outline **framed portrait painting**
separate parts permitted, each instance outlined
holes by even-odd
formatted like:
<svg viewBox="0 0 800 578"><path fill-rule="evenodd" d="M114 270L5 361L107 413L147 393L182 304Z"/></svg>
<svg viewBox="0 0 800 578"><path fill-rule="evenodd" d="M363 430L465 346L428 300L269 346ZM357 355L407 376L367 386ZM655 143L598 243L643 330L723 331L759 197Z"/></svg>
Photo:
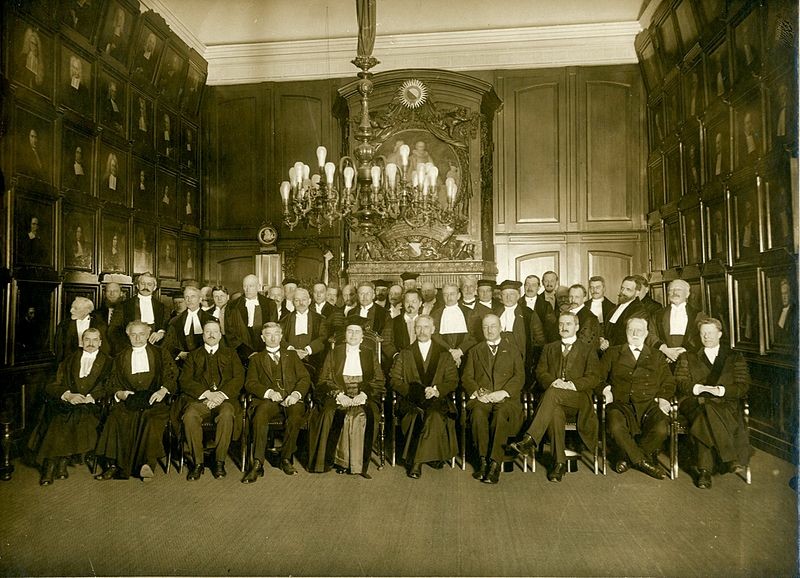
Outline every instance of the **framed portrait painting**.
<svg viewBox="0 0 800 578"><path fill-rule="evenodd" d="M177 164L179 135L178 118L177 114L170 110L163 107L159 107L156 116L156 147L158 155L164 160L170 161Z"/></svg>
<svg viewBox="0 0 800 578"><path fill-rule="evenodd" d="M735 271L732 275L734 313L733 317L734 347L750 351L761 351L760 330L760 309L759 305L762 301L758 279L757 270L753 269Z"/></svg>
<svg viewBox="0 0 800 578"><path fill-rule="evenodd" d="M102 258L102 271L110 273L119 273L126 274L128 271L128 263L127 259L128 249L128 221L123 218L109 215L103 215L102 224L101 254Z"/></svg>
<svg viewBox="0 0 800 578"><path fill-rule="evenodd" d="M698 192L703 183L700 148L701 148L698 129L694 128L695 129L686 131L682 147L683 157L683 165L684 185L686 192Z"/></svg>
<svg viewBox="0 0 800 578"><path fill-rule="evenodd" d="M734 70L737 83L755 79L760 71L762 50L761 33L760 8L755 5L746 16L733 25L733 34L734 60L735 66Z"/></svg>
<svg viewBox="0 0 800 578"><path fill-rule="evenodd" d="M798 296L797 277L793 265L778 267L773 267L762 270L763 281L766 294L766 320L767 348L768 352L788 354L796 356L798 343Z"/></svg>
<svg viewBox="0 0 800 578"><path fill-rule="evenodd" d="M52 121L19 106L15 110L15 127L14 131L15 151L15 172L36 181L52 184L52 166L54 137Z"/></svg>
<svg viewBox="0 0 800 578"><path fill-rule="evenodd" d="M104 141L101 141L98 148L98 195L100 199L128 207L128 163L127 152L122 149Z"/></svg>
<svg viewBox="0 0 800 578"><path fill-rule="evenodd" d="M87 194L92 194L92 185L94 150L94 139L82 131L72 128L65 123L62 127L61 182L61 189L75 191Z"/></svg>
<svg viewBox="0 0 800 578"><path fill-rule="evenodd" d="M650 206L650 212L659 209L665 202L664 171L664 158L658 153L651 162L649 166Z"/></svg>
<svg viewBox="0 0 800 578"><path fill-rule="evenodd" d="M116 0L108 0L105 13L100 30L97 45L101 52L113 58L124 67L127 63L132 34L134 29L135 13L131 7Z"/></svg>
<svg viewBox="0 0 800 578"><path fill-rule="evenodd" d="M761 181L765 206L766 244L766 249L777 249L784 248L791 252L795 244L795 235L793 219L791 183L788 170L775 170L767 173Z"/></svg>
<svg viewBox="0 0 800 578"><path fill-rule="evenodd" d="M143 19L133 48L134 53L132 58L131 73L132 80L139 85L152 85L155 79L155 75L159 61L165 46L165 39L150 23Z"/></svg>
<svg viewBox="0 0 800 578"><path fill-rule="evenodd" d="M185 85L182 92L181 99L181 109L184 113L194 117L198 116L207 75L196 63L190 60Z"/></svg>
<svg viewBox="0 0 800 578"><path fill-rule="evenodd" d="M133 237L134 241L133 260L133 274L136 275L148 272L155 275L156 230L154 225L141 222L135 220Z"/></svg>
<svg viewBox="0 0 800 578"><path fill-rule="evenodd" d="M179 104L182 90L186 79L187 69L187 60L185 55L180 52L172 43L168 43L166 48L164 54L156 85L157 89L160 93L160 98L163 99L176 106Z"/></svg>
<svg viewBox="0 0 800 578"><path fill-rule="evenodd" d="M95 212L86 208L65 204L64 208L63 219L64 224L63 229L64 267L72 269L88 271L93 271L95 249L94 245L95 235Z"/></svg>
<svg viewBox="0 0 800 578"><path fill-rule="evenodd" d="M664 221L664 229L666 241L666 262L667 268L674 268L683 266L682 249L681 228L677 215L676 215Z"/></svg>
<svg viewBox="0 0 800 578"><path fill-rule="evenodd" d="M691 0L679 0L674 6L675 17L677 21L678 28L683 46L684 46L684 52L688 51L698 40L699 28L693 5Z"/></svg>
<svg viewBox="0 0 800 578"><path fill-rule="evenodd" d="M699 205L692 208L682 211L682 221L684 233L685 244L686 264L700 264L703 260L702 233L702 224L701 209Z"/></svg>
<svg viewBox="0 0 800 578"><path fill-rule="evenodd" d="M11 76L14 82L50 100L53 98L54 48L53 37L42 28L25 19L19 18L14 21L13 32L13 49L10 55Z"/></svg>
<svg viewBox="0 0 800 578"><path fill-rule="evenodd" d="M180 211L180 219L183 224L195 227L199 227L201 222L200 215L200 198L198 185L194 181L181 180L181 192L182 208Z"/></svg>
<svg viewBox="0 0 800 578"><path fill-rule="evenodd" d="M797 147L797 99L791 96L797 94L796 75L787 73L778 77L767 86L769 110L769 132L768 146L770 150L779 150L794 151Z"/></svg>
<svg viewBox="0 0 800 578"><path fill-rule="evenodd" d="M158 274L160 278L169 278L173 279L177 277L177 236L174 232L163 229L159 231L158 250Z"/></svg>
<svg viewBox="0 0 800 578"><path fill-rule="evenodd" d="M26 266L54 268L54 222L54 205L52 200L44 198L20 195L16 197L14 216L15 244L14 246L13 261L16 266Z"/></svg>
<svg viewBox="0 0 800 578"><path fill-rule="evenodd" d="M145 156L152 156L154 149L154 108L152 99L137 90L132 88L129 124L131 139L135 153Z"/></svg>
<svg viewBox="0 0 800 578"><path fill-rule="evenodd" d="M182 138L181 143L181 155L180 162L183 167L193 174L196 174L198 167L198 127L188 122L183 122L181 133Z"/></svg>
<svg viewBox="0 0 800 578"><path fill-rule="evenodd" d="M178 180L176 174L159 168L157 175L157 196L158 214L163 220L176 221L181 205L178 198Z"/></svg>
<svg viewBox="0 0 800 578"><path fill-rule="evenodd" d="M58 100L61 105L88 119L93 119L93 89L95 77L94 64L86 54L66 43L61 45L59 64L59 79L57 87Z"/></svg>
<svg viewBox="0 0 800 578"><path fill-rule="evenodd" d="M736 235L735 256L737 261L754 257L760 252L761 245L760 240L760 225L758 194L755 177L749 177L738 184L734 190L732 197L734 230Z"/></svg>
<svg viewBox="0 0 800 578"><path fill-rule="evenodd" d="M726 275L704 278L703 280L705 301L703 310L707 312L712 317L720 321L723 326L724 340L732 345L731 325L730 314L728 284Z"/></svg>
<svg viewBox="0 0 800 578"><path fill-rule="evenodd" d="M59 284L40 282L14 280L14 339L13 360L15 364L19 364L47 360L53 356L53 338L57 316L56 290Z"/></svg>
<svg viewBox="0 0 800 578"><path fill-rule="evenodd" d="M130 188L133 198L133 207L138 211L142 211L154 215L156 214L156 185L155 168L150 162L133 155L131 163L131 184Z"/></svg>
<svg viewBox="0 0 800 578"><path fill-rule="evenodd" d="M677 144L667 151L665 156L666 162L666 171L667 203L679 201L683 193L683 185L681 177L681 155L680 148Z"/></svg>
<svg viewBox="0 0 800 578"><path fill-rule="evenodd" d="M721 101L731 88L731 82L729 56L728 46L727 41L722 40L709 54L707 64L709 95L709 101Z"/></svg>
<svg viewBox="0 0 800 578"><path fill-rule="evenodd" d="M122 78L103 67L100 72L98 80L97 109L100 124L122 138L127 138L127 83Z"/></svg>
<svg viewBox="0 0 800 578"><path fill-rule="evenodd" d="M93 37L99 18L100 8L102 4L101 0L61 0L59 3L59 21L74 30L81 36L87 40L91 41Z"/></svg>
<svg viewBox="0 0 800 578"><path fill-rule="evenodd" d="M664 235L662 225L663 224L659 223L652 226L649 231L649 239L651 255L651 266L653 270L662 270L666 269L664 245Z"/></svg>
<svg viewBox="0 0 800 578"><path fill-rule="evenodd" d="M686 120L695 119L704 113L706 106L706 78L703 58L698 58L694 64L687 70L683 79L684 111Z"/></svg>
<svg viewBox="0 0 800 578"><path fill-rule="evenodd" d="M707 250L707 258L710 260L716 260L724 264L730 264L728 225L728 216L727 203L724 195L708 201L704 206L706 214L705 218L707 234L706 242Z"/></svg>
<svg viewBox="0 0 800 578"><path fill-rule="evenodd" d="M182 237L180 243L180 276L181 280L196 280L200 274L200 269L198 245L197 240L192 237Z"/></svg>
<svg viewBox="0 0 800 578"><path fill-rule="evenodd" d="M762 156L764 149L764 135L761 90L757 87L748 92L738 101L733 105L734 117L734 153L734 167L738 169L744 166L753 164L756 159Z"/></svg>
<svg viewBox="0 0 800 578"><path fill-rule="evenodd" d="M725 178L731 171L730 115L726 107L722 114L710 120L705 132L707 169L707 182L718 182Z"/></svg>

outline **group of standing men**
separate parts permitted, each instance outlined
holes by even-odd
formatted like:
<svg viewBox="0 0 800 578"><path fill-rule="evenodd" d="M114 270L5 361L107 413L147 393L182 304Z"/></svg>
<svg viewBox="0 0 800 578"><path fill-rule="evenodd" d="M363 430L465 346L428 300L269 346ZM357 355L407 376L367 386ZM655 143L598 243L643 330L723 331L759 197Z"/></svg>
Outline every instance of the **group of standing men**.
<svg viewBox="0 0 800 578"><path fill-rule="evenodd" d="M58 377L51 387L47 414L31 441L43 463L42 484L66 477L69 456L94 450L107 463L100 480L137 475L147 481L164 452L162 436L170 420L183 426L192 463L186 478L196 481L204 472L202 422L213 417L216 425L213 477L224 477L227 450L240 422L242 392L246 393L254 448L242 483L255 483L264 472L268 423L281 415L286 422L279 467L289 476L295 473L293 458L304 419L308 421L308 472L334 471L366 477L386 388L396 393L402 436L401 452L410 478L420 478L424 463L438 469L458 452L453 394L460 387L466 399L467 418L478 460L474 478L490 484L498 483L504 459L516 452L531 452L549 435L553 456L547 479L561 481L566 471L564 423L574 417L581 440L589 449L597 446L598 428L593 393L606 401L606 426L616 449L614 469L620 474L633 467L659 480L665 476L656 456L667 436L669 411L676 391L696 449L696 485L708 489L717 459L725 470L736 470L749 460L749 444L737 410L749 382L745 360L722 343L722 324L688 305L690 287L680 279L670 283L666 308L651 299L645 278L631 275L622 281L616 305L605 296L605 279L592 276L588 285L560 286L555 271L496 284L466 277L438 288L406 272L399 283L381 280L336 289L317 282L310 291L291 278L263 293L255 275L244 277L241 294L230 300L225 287L207 288L204 308L202 290L191 286L183 290L187 309L170 320L154 295L156 279L144 274L137 281L137 294L122 303L113 283L106 287L106 305L93 315L91 303L74 302L70 318L58 326L63 347ZM521 391L536 391L539 404L531 422L524 425ZM102 399L112 399L101 433L96 436Z"/></svg>

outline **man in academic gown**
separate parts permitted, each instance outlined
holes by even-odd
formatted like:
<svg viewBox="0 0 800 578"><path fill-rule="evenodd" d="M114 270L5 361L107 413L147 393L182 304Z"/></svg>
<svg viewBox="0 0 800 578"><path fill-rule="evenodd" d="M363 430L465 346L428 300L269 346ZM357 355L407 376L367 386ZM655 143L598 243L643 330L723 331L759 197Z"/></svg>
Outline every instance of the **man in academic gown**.
<svg viewBox="0 0 800 578"><path fill-rule="evenodd" d="M658 310L650 319L650 331L648 337L649 346L662 352L670 364L676 362L679 356L688 350L693 352L701 345L697 323L706 317L705 313L692 306L688 301L691 289L686 281L678 279L670 282L667 295L669 305Z"/></svg>
<svg viewBox="0 0 800 578"><path fill-rule="evenodd" d="M247 371L245 390L254 397L251 408L253 444L253 457L249 470L241 481L246 484L255 483L264 473L263 466L266 452L268 425L276 416L281 415L285 418L285 430L281 454L281 468L286 475L296 474L292 461L296 448L298 436L306 410L305 398L310 386L311 380L307 369L300 359L296 350L290 349L282 338L282 330L279 324L272 322L265 324L261 336L266 348L253 357Z"/></svg>
<svg viewBox="0 0 800 578"><path fill-rule="evenodd" d="M198 288L191 286L186 286L183 292L184 298L187 308L170 320L166 338L163 343L163 347L171 354L180 368L190 353L203 345L203 326L209 321L213 320L212 315L200 307L201 301L201 294Z"/></svg>
<svg viewBox="0 0 800 578"><path fill-rule="evenodd" d="M109 393L113 392L114 401L97 445L97 455L105 457L107 468L95 478L102 480L127 477L136 473L144 482L153 479L153 469L159 459L165 456L163 437L170 415L167 396L176 391L178 371L170 355L164 348L156 347L149 343L151 332L149 325L143 321L133 321L125 329L132 345L117 355L108 385Z"/></svg>
<svg viewBox="0 0 800 578"><path fill-rule="evenodd" d="M566 312L559 315L560 340L545 345L536 369L537 381L545 391L540 401L533 421L521 441L510 446L514 450L523 453L529 452L541 443L544 433L548 432L552 447L554 460L548 475L550 481L560 482L566 470L565 435L566 418L577 416L578 433L586 447L593 450L597 446L598 432L598 420L593 408L592 392L600 382L600 366L595 347L580 340L577 334L580 326L577 314Z"/></svg>
<svg viewBox="0 0 800 578"><path fill-rule="evenodd" d="M591 298L586 301L586 305L597 318L603 330L604 324L609 320L616 306L617 305L605 296L606 289L605 280L602 276L592 276L589 280L589 293Z"/></svg>
<svg viewBox="0 0 800 578"><path fill-rule="evenodd" d="M380 335L387 321L388 316L386 310L382 307L374 303L374 289L371 283L367 282L362 282L359 286L357 292L358 300L358 304L348 312L347 317L359 316L367 320L363 325L364 329L370 329L374 332ZM351 319L347 319L346 323L350 323Z"/></svg>
<svg viewBox="0 0 800 578"><path fill-rule="evenodd" d="M485 340L469 350L462 376L462 386L468 399L467 407L473 440L477 447L479 458L479 466L473 477L486 483L495 484L499 482L500 472L508 438L517 434L522 424L523 416L520 395L525 379L523 357L510 338L502 334L500 320L495 314L489 314L482 319L482 328Z"/></svg>
<svg viewBox="0 0 800 578"><path fill-rule="evenodd" d="M446 348L452 357L457 367L461 366L465 354L477 343L482 339L479 328L480 319L474 312L459 303L460 291L457 284L447 283L442 287L443 306L438 307L431 313L435 326L434 341Z"/></svg>
<svg viewBox="0 0 800 578"><path fill-rule="evenodd" d="M310 299L308 291L304 288L298 288L295 292L293 302L295 310L286 315L280 322L283 334L283 339L290 349L296 350L298 356L307 366L312 377L316 377L324 361L324 356L328 343L328 324L323 316L310 308Z"/></svg>
<svg viewBox="0 0 800 578"><path fill-rule="evenodd" d="M376 350L363 344L363 325L367 323L366 319L357 315L349 317L346 329L345 342L338 344L327 356L317 384L314 391L315 409L312 419L309 446L309 472L324 472L335 466L338 473L347 473L369 478L368 470L372 450L378 431L381 398L384 392L385 381Z"/></svg>
<svg viewBox="0 0 800 578"><path fill-rule="evenodd" d="M536 313L525 307L519 305L519 291L522 283L512 280L506 280L500 284L502 305L495 309L494 313L500 320L502 332L513 343L515 348L523 357L523 363L526 370L526 383L532 383L533 371L542 346L546 343L543 324Z"/></svg>
<svg viewBox="0 0 800 578"><path fill-rule="evenodd" d="M236 349L245 367L249 357L264 349L264 343L261 337L261 330L266 322L278 320L277 306L274 301L258 293L259 284L256 275L247 275L243 280L243 295L234 301L230 302L226 308L226 331L225 336L228 346Z"/></svg>
<svg viewBox="0 0 800 578"><path fill-rule="evenodd" d="M749 463L750 452L748 431L743 422L740 401L747 396L750 380L747 364L741 353L735 352L721 342L722 326L718 320L709 317L700 324L699 334L702 344L697 351L689 351L679 357L676 366L675 376L679 393L679 412L689 425L688 430L695 449L697 474L695 483L698 488L710 489L715 453L723 464L723 472L737 472Z"/></svg>
<svg viewBox="0 0 800 578"><path fill-rule="evenodd" d="M648 332L646 319L634 316L626 321L627 339L625 344L610 347L603 356L601 378L609 383L603 391L606 403L606 424L608 432L619 450L620 455L614 467L616 473L625 473L631 465L655 479L663 479L665 474L657 459L659 449L668 436L670 401L675 391L675 382L662 353L647 346L645 342Z"/></svg>
<svg viewBox="0 0 800 578"><path fill-rule="evenodd" d="M100 404L107 395L106 383L112 369L112 359L101 350L102 336L98 328L89 328L82 333L82 347L69 355L60 363L55 381L49 384L46 389L47 400L41 418L30 438L29 447L37 455L37 461L42 467L40 485L51 485L55 479L66 479L68 475L67 467L70 456L94 451L97 442L101 411Z"/></svg>
<svg viewBox="0 0 800 578"><path fill-rule="evenodd" d="M635 295L641 286L634 276L628 276L623 279L620 288L618 298L618 304L611 314L609 318L605 320L603 331L604 335L600 339L600 351L605 351L611 346L627 344L627 320L632 317L640 317L647 320L647 313Z"/></svg>
<svg viewBox="0 0 800 578"><path fill-rule="evenodd" d="M103 305L95 311L106 322L107 326L107 339L111 357L115 356L121 350L126 347L129 342L125 333L124 322L123 304L124 298L119 284L114 282L105 283Z"/></svg>
<svg viewBox="0 0 800 578"><path fill-rule="evenodd" d="M401 351L395 360L391 370L391 383L394 390L400 396L397 407L402 416L400 424L403 432L404 445L402 455L410 478L420 478L422 465L428 463L437 468L456 454L458 450L454 419L455 409L447 397L458 385L458 374L455 362L447 348L432 340L434 321L429 315L418 315L414 322L416 341Z"/></svg>
<svg viewBox="0 0 800 578"><path fill-rule="evenodd" d="M234 350L221 344L222 336L219 322L213 319L204 323L202 338L204 344L188 353L181 371L179 382L182 402L185 406L181 417L192 463L186 479L192 482L200 478L204 470L203 421L214 415L215 429L215 457L212 472L214 478L226 477L225 462L235 428L235 419L240 413L239 395L244 383L244 369L238 356Z"/></svg>
<svg viewBox="0 0 800 578"><path fill-rule="evenodd" d="M150 328L149 343L155 344L162 340L166 334L168 319L168 314L162 302L153 296L157 288L157 281L150 273L143 273L137 280L137 294L123 303L123 326L126 330L131 321L140 320L147 324Z"/></svg>

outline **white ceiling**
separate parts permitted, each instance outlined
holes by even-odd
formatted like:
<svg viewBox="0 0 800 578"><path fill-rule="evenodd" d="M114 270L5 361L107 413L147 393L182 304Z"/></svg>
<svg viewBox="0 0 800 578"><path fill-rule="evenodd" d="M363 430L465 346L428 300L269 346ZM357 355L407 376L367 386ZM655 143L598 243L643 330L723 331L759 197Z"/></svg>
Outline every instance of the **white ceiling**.
<svg viewBox="0 0 800 578"><path fill-rule="evenodd" d="M357 34L355 0L144 0L144 4L151 5L158 12L169 11L181 25L206 47L213 46L286 41L355 38ZM377 36L474 30L482 30L634 21L639 18L644 0L377 0Z"/></svg>

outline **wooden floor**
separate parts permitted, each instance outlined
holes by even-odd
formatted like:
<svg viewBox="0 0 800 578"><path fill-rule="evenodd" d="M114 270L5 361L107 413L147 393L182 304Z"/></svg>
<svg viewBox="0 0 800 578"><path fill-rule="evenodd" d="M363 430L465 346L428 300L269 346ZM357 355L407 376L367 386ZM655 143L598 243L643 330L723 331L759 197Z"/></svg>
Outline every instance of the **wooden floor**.
<svg viewBox="0 0 800 578"><path fill-rule="evenodd" d="M547 482L543 466L535 473L504 473L498 487L479 483L466 471L424 469L421 480L409 480L400 467L373 471L374 479L301 472L291 478L273 468L253 486L239 484L240 474L230 464L228 478L216 480L207 472L199 482L190 483L173 471L168 476L159 471L150 485L137 480L97 482L85 468L70 468L70 478L45 488L38 486L38 471L19 465L12 481L0 484L0 575L385 575L668 576L797 576L797 495L789 485L796 468L760 451L753 458L753 485L733 476L715 477L712 491L697 490L684 472L676 481L655 481L638 472L595 477L585 466L559 484Z"/></svg>

